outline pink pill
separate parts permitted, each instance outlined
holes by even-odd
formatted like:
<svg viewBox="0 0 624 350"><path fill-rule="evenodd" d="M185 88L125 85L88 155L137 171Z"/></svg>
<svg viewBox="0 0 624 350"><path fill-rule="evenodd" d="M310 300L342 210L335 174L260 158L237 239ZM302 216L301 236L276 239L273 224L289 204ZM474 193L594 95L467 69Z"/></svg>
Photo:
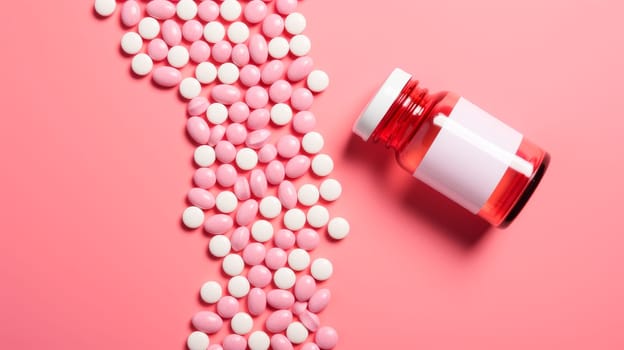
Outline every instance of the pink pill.
<svg viewBox="0 0 624 350"><path fill-rule="evenodd" d="M255 242L249 244L244 248L243 253L243 259L247 265L254 266L262 263L266 255L266 249L264 245L260 243Z"/></svg>
<svg viewBox="0 0 624 350"><path fill-rule="evenodd" d="M270 314L266 320L265 326L267 330L273 333L279 333L284 331L293 321L293 317L292 313L288 310L279 310Z"/></svg>
<svg viewBox="0 0 624 350"><path fill-rule="evenodd" d="M265 264L269 269L276 270L280 268L285 266L287 261L287 253L283 250L275 247L268 250L266 254L265 260Z"/></svg>
<svg viewBox="0 0 624 350"><path fill-rule="evenodd" d="M320 321L319 316L309 311L305 310L303 312L298 315L298 317L301 322L308 330L312 332L316 332L319 329L320 325Z"/></svg>
<svg viewBox="0 0 624 350"><path fill-rule="evenodd" d="M286 336L282 334L274 334L271 338L270 342L271 348L271 349L276 350L293 350L294 348L292 344Z"/></svg>
<svg viewBox="0 0 624 350"><path fill-rule="evenodd" d="M316 119L313 113L309 111L302 111L295 114L293 118L293 128L297 133L305 134L315 129L316 123Z"/></svg>
<svg viewBox="0 0 624 350"><path fill-rule="evenodd" d="M164 41L170 46L175 46L181 43L182 38L182 34L181 29L179 25L175 20L170 19L163 22L161 28L161 34Z"/></svg>
<svg viewBox="0 0 624 350"><path fill-rule="evenodd" d="M248 118L247 123L247 127L252 130L256 130L261 129L265 127L269 124L270 120L270 113L268 109L260 108L262 109L257 109L251 112Z"/></svg>
<svg viewBox="0 0 624 350"><path fill-rule="evenodd" d="M245 101L250 108L255 109L263 108L267 105L269 97L267 91L263 87L259 86L254 86L249 88L246 92L245 97Z"/></svg>
<svg viewBox="0 0 624 350"><path fill-rule="evenodd" d="M308 170L310 166L311 162L307 156L301 155L297 155L292 158L287 162L286 167L286 176L290 178L296 178L300 177L305 174Z"/></svg>
<svg viewBox="0 0 624 350"><path fill-rule="evenodd" d="M237 252L243 250L247 245L249 241L250 237L250 232L248 228L244 226L242 226L235 229L230 238L232 251L233 250Z"/></svg>
<svg viewBox="0 0 624 350"><path fill-rule="evenodd" d="M296 82L300 81L304 79L311 73L314 68L314 63L311 57L307 56L303 56L305 57L300 57L293 61L290 65L287 72L287 78L292 82Z"/></svg>
<svg viewBox="0 0 624 350"><path fill-rule="evenodd" d="M237 334L228 334L228 335L224 337L222 344L224 350L245 350L247 347L247 341L244 337Z"/></svg>
<svg viewBox="0 0 624 350"><path fill-rule="evenodd" d="M192 43L189 49L189 55L191 60L195 63L201 63L206 61L209 59L211 51L209 45L205 41L199 40Z"/></svg>
<svg viewBox="0 0 624 350"><path fill-rule="evenodd" d="M333 349L337 345L338 341L338 335L335 329L331 327L326 326L319 328L315 335L315 341L319 348L325 350Z"/></svg>
<svg viewBox="0 0 624 350"><path fill-rule="evenodd" d="M228 319L232 318L239 310L239 303L237 299L231 296L224 296L217 302L216 307L217 313L223 318Z"/></svg>
<svg viewBox="0 0 624 350"><path fill-rule="evenodd" d="M228 141L223 140L219 141L215 147L215 152L217 160L223 163L230 163L235 159L236 155L236 147L232 143Z"/></svg>
<svg viewBox="0 0 624 350"><path fill-rule="evenodd" d="M300 350L320 350L320 348L314 343L306 343L301 346Z"/></svg>
<svg viewBox="0 0 624 350"><path fill-rule="evenodd" d="M226 132L226 139L234 145L239 145L244 143L247 137L247 129L242 125L238 123L232 123L227 127Z"/></svg>
<svg viewBox="0 0 624 350"><path fill-rule="evenodd" d="M254 149L258 149L265 145L269 138L271 134L270 130L265 129L261 129L250 132L247 136L246 143L245 141L246 146Z"/></svg>
<svg viewBox="0 0 624 350"><path fill-rule="evenodd" d="M277 155L277 150L275 146L271 144L265 144L258 152L258 156L259 162L263 163L267 163L275 159Z"/></svg>
<svg viewBox="0 0 624 350"><path fill-rule="evenodd" d="M198 330L204 332L208 334L212 334L217 332L221 329L223 325L223 321L220 316L213 312L209 311L200 311L193 316L192 321L193 327Z"/></svg>
<svg viewBox="0 0 624 350"><path fill-rule="evenodd" d="M300 111L304 111L309 109L312 105L314 98L312 92L306 88L301 87L296 89L292 91L291 100L291 106L295 109Z"/></svg>
<svg viewBox="0 0 624 350"><path fill-rule="evenodd" d="M245 226L250 224L255 218L257 214L258 210L258 205L257 201L251 199L246 201L240 205L236 214L236 221L238 225Z"/></svg>
<svg viewBox="0 0 624 350"><path fill-rule="evenodd" d="M227 215L223 214L216 214L207 218L204 224L204 228L207 233L215 235L219 234L223 234L230 230L233 225L233 221L231 217Z"/></svg>
<svg viewBox="0 0 624 350"><path fill-rule="evenodd" d="M246 121L249 116L250 112L249 106L243 102L236 102L230 106L228 110L228 115L231 121L237 123L242 123Z"/></svg>
<svg viewBox="0 0 624 350"><path fill-rule="evenodd" d="M251 171L249 182L252 194L258 198L262 198L265 196L268 186L265 174L261 169L255 169Z"/></svg>
<svg viewBox="0 0 624 350"><path fill-rule="evenodd" d="M210 0L206 0L201 2L198 6L198 17L204 21L207 22L213 21L218 18L220 10L219 5L215 2Z"/></svg>
<svg viewBox="0 0 624 350"><path fill-rule="evenodd" d="M262 68L261 77L262 82L267 85L270 85L279 80L282 79L285 71L284 63L280 60L273 60L269 62Z"/></svg>
<svg viewBox="0 0 624 350"><path fill-rule="evenodd" d="M250 268L248 272L247 277L251 285L258 288L263 288L267 286L271 283L272 279L272 274L268 268L263 265L257 265Z"/></svg>
<svg viewBox="0 0 624 350"><path fill-rule="evenodd" d="M253 65L246 65L241 68L240 73L239 81L245 86L249 87L257 85L261 78L261 71L257 66Z"/></svg>
<svg viewBox="0 0 624 350"><path fill-rule="evenodd" d="M300 142L298 138L292 135L284 135L277 141L277 150L279 155L284 158L291 158L299 153L300 147Z"/></svg>
<svg viewBox="0 0 624 350"><path fill-rule="evenodd" d="M230 164L221 164L217 169L216 173L217 181L221 186L225 187L229 187L234 185L237 179L237 173L235 167Z"/></svg>
<svg viewBox="0 0 624 350"><path fill-rule="evenodd" d="M314 294L316 290L316 282L313 277L307 275L303 275L297 279L294 288L294 294L297 300L301 302L305 302L309 300Z"/></svg>
<svg viewBox="0 0 624 350"><path fill-rule="evenodd" d="M278 80L271 85L269 89L269 95L272 102L279 103L286 102L291 96L292 92L292 88L291 84L284 80Z"/></svg>
<svg viewBox="0 0 624 350"><path fill-rule="evenodd" d="M291 231L287 229L279 229L274 235L274 242L275 246L284 250L289 250L294 246L296 239L295 234Z"/></svg>
<svg viewBox="0 0 624 350"><path fill-rule="evenodd" d="M296 241L299 248L309 251L313 250L319 246L320 242L320 236L314 229L304 228L297 233Z"/></svg>
<svg viewBox="0 0 624 350"><path fill-rule="evenodd" d="M208 100L204 97L203 96L199 96L194 98L188 103L187 107L187 111L190 116L198 116L203 114L206 113L209 104Z"/></svg>
<svg viewBox="0 0 624 350"><path fill-rule="evenodd" d="M267 61L268 57L268 45L265 38L260 34L256 33L251 35L249 39L248 46L250 54L251 59L254 63L259 64L263 64Z"/></svg>
<svg viewBox="0 0 624 350"><path fill-rule="evenodd" d="M297 190L292 182L286 180L281 183L278 188L278 197L283 207L287 209L291 209L296 207L298 199L297 194Z"/></svg>
<svg viewBox="0 0 624 350"><path fill-rule="evenodd" d="M208 144L212 146L215 146L218 142L222 140L225 134L226 130L226 128L222 125L214 125L211 130L211 132Z"/></svg>
<svg viewBox="0 0 624 350"><path fill-rule="evenodd" d="M277 160L274 160L269 163L265 169L265 171L268 183L272 185L278 185L284 180L285 176L285 171L284 166L282 162Z"/></svg>
<svg viewBox="0 0 624 350"><path fill-rule="evenodd" d="M314 313L318 313L322 311L326 308L330 301L331 297L331 293L328 289L324 288L316 291L310 298L308 304L308 310Z"/></svg>
<svg viewBox="0 0 624 350"><path fill-rule="evenodd" d="M212 344L208 346L207 350L224 350L222 346L218 344Z"/></svg>
<svg viewBox="0 0 624 350"><path fill-rule="evenodd" d="M241 176L239 176L234 185L234 192L239 201L242 201L247 200L251 197L251 193L250 188L248 181L245 177Z"/></svg>
<svg viewBox="0 0 624 350"><path fill-rule="evenodd" d="M293 304L292 311L294 315L299 315L305 311L307 310L307 303L303 302L296 302Z"/></svg>
<svg viewBox="0 0 624 350"><path fill-rule="evenodd" d="M285 290L277 289L269 291L267 295L267 299L268 305L275 309L289 309L294 305L295 299L294 295L290 292Z"/></svg>
<svg viewBox="0 0 624 350"><path fill-rule="evenodd" d="M210 192L204 189L198 188L193 188L188 192L187 197L190 203L194 206L198 207L202 209L210 209L214 207L215 203L215 199L214 195Z"/></svg>
<svg viewBox="0 0 624 350"><path fill-rule="evenodd" d="M134 0L127 0L123 5L121 11L121 20L123 24L127 27L132 27L138 24L141 19L141 10L139 4Z"/></svg>
<svg viewBox="0 0 624 350"><path fill-rule="evenodd" d="M208 168L198 168L195 172L193 177L193 181L196 186L200 188L207 189L212 188L216 183L216 174L212 169Z"/></svg>
<svg viewBox="0 0 624 350"><path fill-rule="evenodd" d="M232 85L221 84L213 87L211 91L211 96L215 102L218 102L226 105L230 105L236 102L241 100L241 92L237 87Z"/></svg>
<svg viewBox="0 0 624 350"><path fill-rule="evenodd" d="M250 60L250 54L247 45L240 43L242 44L238 44L233 47L231 55L232 61L236 66L241 67L242 67L248 64Z"/></svg>
<svg viewBox="0 0 624 350"><path fill-rule="evenodd" d="M244 17L248 22L253 24L261 22L266 16L268 12L267 6L263 1L257 0L252 0L246 5L243 13Z"/></svg>
<svg viewBox="0 0 624 350"><path fill-rule="evenodd" d="M159 20L164 20L168 19L172 17L176 14L176 6L172 2L165 0L155 0L148 2L146 8L147 14L152 17Z"/></svg>
<svg viewBox="0 0 624 350"><path fill-rule="evenodd" d="M276 6L277 12L283 15L287 15L297 10L297 0L276 0Z"/></svg>
<svg viewBox="0 0 624 350"><path fill-rule="evenodd" d="M266 309L267 303L267 295L262 289L258 288L252 288L249 293L247 297L247 307L250 315L254 316L258 316L264 313Z"/></svg>
<svg viewBox="0 0 624 350"><path fill-rule="evenodd" d="M181 82L182 76L179 70L175 68L167 66L163 66L155 69L153 73L152 78L155 84L159 85L159 86L168 88L176 86Z"/></svg>
<svg viewBox="0 0 624 350"><path fill-rule="evenodd" d="M182 35L185 40L192 43L201 39L203 35L203 28L202 24L198 21L193 19L185 22L182 27Z"/></svg>
<svg viewBox="0 0 624 350"><path fill-rule="evenodd" d="M199 117L192 117L187 120L186 129L188 133L192 140L198 144L203 145L207 143L209 139L210 135L210 130L207 123L203 118Z"/></svg>
<svg viewBox="0 0 624 350"><path fill-rule="evenodd" d="M232 53L232 45L227 41L223 40L214 44L212 48L212 55L213 59L217 62L222 63L229 61Z"/></svg>
<svg viewBox="0 0 624 350"><path fill-rule="evenodd" d="M262 26L262 30L263 34L269 38L273 38L278 36L283 33L284 27L284 20L281 15L275 14L269 14L264 20Z"/></svg>
<svg viewBox="0 0 624 350"><path fill-rule="evenodd" d="M166 43L160 37L155 39L151 40L147 47L147 53L153 61L160 61L166 58L168 54L169 49Z"/></svg>

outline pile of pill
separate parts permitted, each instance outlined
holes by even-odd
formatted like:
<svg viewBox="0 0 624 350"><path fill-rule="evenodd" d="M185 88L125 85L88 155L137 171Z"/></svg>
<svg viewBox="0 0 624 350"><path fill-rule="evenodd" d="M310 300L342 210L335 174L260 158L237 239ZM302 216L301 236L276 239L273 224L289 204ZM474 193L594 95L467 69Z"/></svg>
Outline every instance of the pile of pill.
<svg viewBox="0 0 624 350"><path fill-rule="evenodd" d="M131 58L131 69L137 78L149 77L160 88L175 88L187 102L187 133L196 146L193 157L197 168L193 176L194 187L187 194L189 205L182 213L182 222L190 229L202 228L209 237L208 252L220 261L222 270L229 279L224 283L208 280L198 291L206 307L192 317L193 332L186 338L189 350L299 349L306 350L335 348L339 336L334 328L322 324L318 314L326 308L331 298L330 290L321 285L333 275L333 265L329 259L312 256L325 234L332 240L341 240L349 234L349 222L342 217L330 215L327 205L341 197L341 183L330 177L334 167L333 159L323 152L324 137L315 130L316 118L310 110L315 95L328 88L329 78L325 72L316 69L310 55L311 41L304 33L307 19L297 11L298 0L196 0L164 0L138 1L95 0L95 12L104 18L119 12L122 25L128 30L121 38L121 49ZM228 324L230 329L225 336L217 337Z"/></svg>

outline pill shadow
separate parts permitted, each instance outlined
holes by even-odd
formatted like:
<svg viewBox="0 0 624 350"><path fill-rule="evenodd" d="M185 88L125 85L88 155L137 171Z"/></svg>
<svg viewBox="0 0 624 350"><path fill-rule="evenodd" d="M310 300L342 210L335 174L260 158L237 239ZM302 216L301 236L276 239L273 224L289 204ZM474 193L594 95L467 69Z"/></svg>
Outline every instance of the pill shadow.
<svg viewBox="0 0 624 350"><path fill-rule="evenodd" d="M412 178L396 165L394 152L382 145L364 141L353 134L344 149L345 160L359 162L366 165L377 179L376 184L383 187L384 191L401 203L406 212L410 215L417 215L428 221L437 228L437 231L466 250L476 246L492 227L488 222L473 214L420 181Z"/></svg>

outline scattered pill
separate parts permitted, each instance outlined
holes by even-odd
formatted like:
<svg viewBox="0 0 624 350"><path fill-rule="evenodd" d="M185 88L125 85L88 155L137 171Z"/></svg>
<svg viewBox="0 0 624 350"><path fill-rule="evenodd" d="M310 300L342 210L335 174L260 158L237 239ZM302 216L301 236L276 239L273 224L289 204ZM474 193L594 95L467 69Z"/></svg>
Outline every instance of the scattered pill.
<svg viewBox="0 0 624 350"><path fill-rule="evenodd" d="M236 82L239 78L239 68L234 64L229 62L221 65L218 69L217 77L222 83L227 84L232 84Z"/></svg>
<svg viewBox="0 0 624 350"><path fill-rule="evenodd" d="M228 109L224 104L220 103L213 103L208 106L207 111L207 118L211 123L216 124L222 124L227 120L228 116Z"/></svg>
<svg viewBox="0 0 624 350"><path fill-rule="evenodd" d="M210 146L206 145L202 145L197 147L194 153L194 160L197 165L201 167L207 167L212 165L216 161L216 156L214 148Z"/></svg>
<svg viewBox="0 0 624 350"><path fill-rule="evenodd" d="M148 74L152 71L153 66L153 62L151 58L147 54L143 53L138 53L140 54L135 55L132 61L131 66L133 72L138 76L144 76Z"/></svg>
<svg viewBox="0 0 624 350"><path fill-rule="evenodd" d="M166 44L173 47L180 44L182 39L182 31L179 24L174 20L169 19L164 22L161 27L161 33L162 37Z"/></svg>
<svg viewBox="0 0 624 350"><path fill-rule="evenodd" d="M251 236L258 242L264 243L272 239L274 231L272 224L266 220L258 220L251 226Z"/></svg>
<svg viewBox="0 0 624 350"><path fill-rule="evenodd" d="M235 314L231 320L231 327L234 332L239 335L244 335L248 333L252 330L253 326L253 321L252 317L248 314L244 312L240 312Z"/></svg>
<svg viewBox="0 0 624 350"><path fill-rule="evenodd" d="M219 301L222 296L223 292L221 285L215 281L208 281L202 285L200 291L200 295L203 301L210 304L213 304Z"/></svg>
<svg viewBox="0 0 624 350"><path fill-rule="evenodd" d="M321 205L313 205L308 211L306 216L307 218L308 224L314 228L319 228L324 226L328 224L329 218L329 214L328 209Z"/></svg>
<svg viewBox="0 0 624 350"><path fill-rule="evenodd" d="M214 235L227 233L232 227L233 225L233 220L229 215L221 214L215 214L206 219L204 223L204 230L208 233Z"/></svg>
<svg viewBox="0 0 624 350"><path fill-rule="evenodd" d="M268 52L270 56L276 59L281 59L287 56L290 48L288 40L283 37L279 36L270 40L268 44ZM295 49L299 52L303 52L303 46L302 48L303 43L296 42L297 47Z"/></svg>
<svg viewBox="0 0 624 350"><path fill-rule="evenodd" d="M289 181L283 181L278 188L278 197L281 202L283 207L287 209L292 209L296 207L297 201L297 191L293 183Z"/></svg>
<svg viewBox="0 0 624 350"><path fill-rule="evenodd" d="M231 278L228 283L228 293L236 298L241 298L245 296L249 293L250 287L249 281L244 276L238 275Z"/></svg>
<svg viewBox="0 0 624 350"><path fill-rule="evenodd" d="M248 345L250 350L268 350L270 346L270 338L265 332L261 331L255 331L250 334L248 341Z"/></svg>
<svg viewBox="0 0 624 350"><path fill-rule="evenodd" d="M298 302L307 302L312 296L316 290L316 282L314 278L308 275L304 275L299 277L296 282L294 288L294 294Z"/></svg>
<svg viewBox="0 0 624 350"><path fill-rule="evenodd" d="M271 338L271 345L272 349L277 350L292 350L294 349L292 344L285 335L281 334L274 334Z"/></svg>
<svg viewBox="0 0 624 350"><path fill-rule="evenodd" d="M237 21L229 25L227 32L228 39L233 43L236 44L244 43L248 39L250 35L250 31L246 24L242 22Z"/></svg>
<svg viewBox="0 0 624 350"><path fill-rule="evenodd" d="M233 277L241 274L244 268L244 260L240 255L236 254L229 254L223 259L222 264L222 268L224 272L228 275Z"/></svg>
<svg viewBox="0 0 624 350"><path fill-rule="evenodd" d="M197 80L204 84L209 84L215 81L217 74L217 68L212 63L208 62L203 62L198 64L195 70L195 76Z"/></svg>
<svg viewBox="0 0 624 350"><path fill-rule="evenodd" d="M217 19L219 15L219 5L215 2L211 0L203 0L198 6L198 17L204 21L207 22L213 21Z"/></svg>
<svg viewBox="0 0 624 350"><path fill-rule="evenodd" d="M277 217L281 212L282 208L281 203L277 197L273 196L266 196L260 201L259 208L260 214L267 219L271 219Z"/></svg>
<svg viewBox="0 0 624 350"><path fill-rule="evenodd" d="M319 199L319 189L315 185L311 184L304 184L299 188L298 193L298 199L301 204L307 206L311 206L317 203Z"/></svg>
<svg viewBox="0 0 624 350"><path fill-rule="evenodd" d="M236 163L239 168L246 171L250 170L256 167L258 161L258 157L257 153L253 149L245 147L239 150L236 155Z"/></svg>
<svg viewBox="0 0 624 350"><path fill-rule="evenodd" d="M284 103L276 103L271 109L270 117L271 115L271 121L278 126L282 126L287 124L291 121L293 114L290 106Z"/></svg>
<svg viewBox="0 0 624 350"><path fill-rule="evenodd" d="M259 288L263 288L270 284L272 280L272 274L270 270L266 266L262 265L257 265L252 267L248 272L247 278L252 286Z"/></svg>
<svg viewBox="0 0 624 350"><path fill-rule="evenodd" d="M265 258L265 264L269 269L273 270L277 270L285 266L287 262L288 255L283 249L276 247L269 249Z"/></svg>
<svg viewBox="0 0 624 350"><path fill-rule="evenodd" d="M317 258L312 262L311 269L311 273L314 278L318 281L323 281L329 279L333 273L333 266L331 262L327 259L323 258Z"/></svg>
<svg viewBox="0 0 624 350"><path fill-rule="evenodd" d="M179 89L181 96L189 100L194 98L200 95L201 91L201 84L197 79L190 77L184 79L180 82Z"/></svg>
<svg viewBox="0 0 624 350"><path fill-rule="evenodd" d="M250 315L254 316L258 316L262 314L266 311L267 303L267 296L263 289L259 288L252 288L247 296L247 307Z"/></svg>
<svg viewBox="0 0 624 350"><path fill-rule="evenodd" d="M116 8L116 1L114 0L96 0L94 6L96 13L100 15L100 16L107 17L113 14Z"/></svg>
<svg viewBox="0 0 624 350"><path fill-rule="evenodd" d="M282 267L277 270L274 274L273 280L275 284L278 288L287 290L293 287L296 281L296 277L295 272L291 269L286 267Z"/></svg>
<svg viewBox="0 0 624 350"><path fill-rule="evenodd" d="M188 336L187 341L187 346L189 350L207 350L210 343L208 335L202 332L198 331L194 331Z"/></svg>
<svg viewBox="0 0 624 350"><path fill-rule="evenodd" d="M270 332L275 334L280 333L286 330L293 320L293 315L291 311L287 310L278 310L271 313L267 318L265 322L266 329Z"/></svg>
<svg viewBox="0 0 624 350"><path fill-rule="evenodd" d="M325 350L333 349L337 345L338 341L338 335L335 329L331 327L326 326L319 328L315 335L315 341L319 348Z"/></svg>
<svg viewBox="0 0 624 350"><path fill-rule="evenodd" d="M275 246L284 250L287 250L293 247L296 241L296 237L294 233L287 229L279 229L275 234L274 238L274 242Z"/></svg>
<svg viewBox="0 0 624 350"><path fill-rule="evenodd" d="M276 145L278 153L281 157L286 158L291 158L298 154L300 149L300 142L298 138L292 135L287 134L280 137Z"/></svg>
<svg viewBox="0 0 624 350"><path fill-rule="evenodd" d="M251 199L246 201L240 205L238 210L236 214L236 220L237 224L243 226L251 224L257 214L258 210L258 205L257 201Z"/></svg>
<svg viewBox="0 0 624 350"><path fill-rule="evenodd" d="M322 311L326 308L330 301L331 297L331 293L329 289L325 288L316 291L310 298L308 302L308 310L314 313L318 313Z"/></svg>
<svg viewBox="0 0 624 350"><path fill-rule="evenodd" d="M332 158L326 154L318 154L312 159L311 166L312 170L316 175L321 176L327 176L333 171L334 165Z"/></svg>
<svg viewBox="0 0 624 350"><path fill-rule="evenodd" d="M250 236L250 232L248 228L243 226L237 228L233 231L230 239L231 241L231 249L237 252L242 251L247 245L249 241ZM239 211L240 213L240 208Z"/></svg>
<svg viewBox="0 0 624 350"><path fill-rule="evenodd" d="M298 322L292 322L288 327L286 331L286 335L290 341L294 344L300 344L304 342L307 338L309 334L308 331L302 323Z"/></svg>
<svg viewBox="0 0 624 350"><path fill-rule="evenodd" d="M222 318L229 319L233 317L239 310L239 303L237 299L231 296L224 296L217 301L216 308L217 312Z"/></svg>
<svg viewBox="0 0 624 350"><path fill-rule="evenodd" d="M167 0L154 0L149 2L146 6L146 11L148 15L156 19L160 20L164 20L168 19L172 17L176 14L176 6L171 2Z"/></svg>
<svg viewBox="0 0 624 350"><path fill-rule="evenodd" d="M284 225L289 229L295 231L301 229L305 225L306 219L306 214L302 210L297 208L294 208L287 211L284 216Z"/></svg>
<svg viewBox="0 0 624 350"><path fill-rule="evenodd" d="M193 327L199 331L209 334L217 333L222 327L223 321L219 315L213 312L209 311L200 311L194 315L191 321Z"/></svg>
<svg viewBox="0 0 624 350"><path fill-rule="evenodd" d="M260 243L255 242L249 244L244 248L243 253L243 258L244 262L248 265L253 266L260 264L263 262L266 255L266 249L264 245Z"/></svg>
<svg viewBox="0 0 624 350"><path fill-rule="evenodd" d="M176 9L176 13L179 18L185 21L191 20L197 15L198 11L198 7L194 0L180 0L177 4Z"/></svg>
<svg viewBox="0 0 624 350"><path fill-rule="evenodd" d="M285 28L287 32L293 35L301 34L305 30L307 23L306 19L303 14L296 12L292 12L286 17L285 22Z"/></svg>
<svg viewBox="0 0 624 350"><path fill-rule="evenodd" d="M215 235L210 239L209 246L209 250L212 256L219 258L224 257L230 253L231 249L231 244L230 240L227 236L223 235Z"/></svg>
<svg viewBox="0 0 624 350"><path fill-rule="evenodd" d="M203 210L195 206L191 206L186 208L183 213L182 218L184 225L188 228L192 229L199 228L203 224L205 217Z"/></svg>
<svg viewBox="0 0 624 350"><path fill-rule="evenodd" d="M307 251L311 251L317 248L320 243L320 237L316 230L311 229L307 228L304 228L298 232L296 238L296 242L298 247Z"/></svg>
<svg viewBox="0 0 624 350"><path fill-rule="evenodd" d="M290 51L296 56L305 56L310 52L311 48L311 41L306 35L300 34L292 37L289 44Z"/></svg>
<svg viewBox="0 0 624 350"><path fill-rule="evenodd" d="M303 310L298 316L298 317L300 321L309 331L314 332L318 330L320 326L320 318L316 314L311 312L307 310Z"/></svg>
<svg viewBox="0 0 624 350"><path fill-rule="evenodd" d="M226 31L224 25L217 21L211 21L205 25L203 33L204 37L207 42L213 44L220 41L225 37Z"/></svg>
<svg viewBox="0 0 624 350"><path fill-rule="evenodd" d="M281 35L284 29L285 25L283 17L277 14L269 14L264 20L262 24L262 33L269 38L273 38Z"/></svg>
<svg viewBox="0 0 624 350"><path fill-rule="evenodd" d="M310 262L310 257L307 251L302 249L298 248L291 251L288 256L288 264L291 269L295 271L303 271L309 266Z"/></svg>
<svg viewBox="0 0 624 350"><path fill-rule="evenodd" d="M226 0L221 3L220 10L221 17L227 21L234 21L240 16L242 11L242 7L238 0Z"/></svg>
<svg viewBox="0 0 624 350"><path fill-rule="evenodd" d="M284 166L282 162L278 160L273 160L266 166L265 171L268 183L274 185L279 185L284 180L285 176L285 170ZM280 211L281 209L281 203L280 205Z"/></svg>
<svg viewBox="0 0 624 350"><path fill-rule="evenodd" d="M167 57L169 49L166 43L161 39L157 38L150 41L147 47L147 54L151 57L153 61L162 61Z"/></svg>
<svg viewBox="0 0 624 350"><path fill-rule="evenodd" d="M139 34L135 32L127 32L122 36L121 43L122 50L127 54L132 55L137 54L141 49L143 45L143 40Z"/></svg>
<svg viewBox="0 0 624 350"><path fill-rule="evenodd" d="M159 22L155 19L151 17L145 17L141 19L138 25L138 32L144 39L149 40L156 38L160 32L160 26Z"/></svg>

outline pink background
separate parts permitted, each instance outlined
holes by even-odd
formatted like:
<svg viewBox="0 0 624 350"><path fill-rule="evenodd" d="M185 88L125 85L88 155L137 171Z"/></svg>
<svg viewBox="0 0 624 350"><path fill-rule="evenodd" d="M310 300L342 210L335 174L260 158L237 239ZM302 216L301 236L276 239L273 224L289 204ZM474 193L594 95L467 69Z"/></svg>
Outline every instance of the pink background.
<svg viewBox="0 0 624 350"><path fill-rule="evenodd" d="M624 283L622 207L624 169L622 152L624 57L623 2L614 0L438 1L387 0L382 2L344 1L302 1L300 9L307 17L315 62L331 74L332 86L313 105L330 154L336 159L335 176L345 184L344 195L330 210L351 220L352 234L341 244L325 243L317 253L333 258L336 276L328 283L335 297L321 319L340 331L340 349L624 349ZM98 20L92 14L92 1L6 1L0 14L2 38L2 116L0 123L0 204L0 347L8 349L181 349L190 330L189 319L200 307L196 294L203 281L219 277L217 264L206 255L207 236L182 230L180 220L193 169L191 158L193 147L184 134L185 107L172 91L154 90L147 80L131 79L128 60L118 52L122 29L116 19ZM374 90L395 65L407 69L433 90L450 89L462 94L521 131L553 154L551 168L528 206L507 231L490 228L400 170L384 147L365 144L350 135L351 124Z"/></svg>

